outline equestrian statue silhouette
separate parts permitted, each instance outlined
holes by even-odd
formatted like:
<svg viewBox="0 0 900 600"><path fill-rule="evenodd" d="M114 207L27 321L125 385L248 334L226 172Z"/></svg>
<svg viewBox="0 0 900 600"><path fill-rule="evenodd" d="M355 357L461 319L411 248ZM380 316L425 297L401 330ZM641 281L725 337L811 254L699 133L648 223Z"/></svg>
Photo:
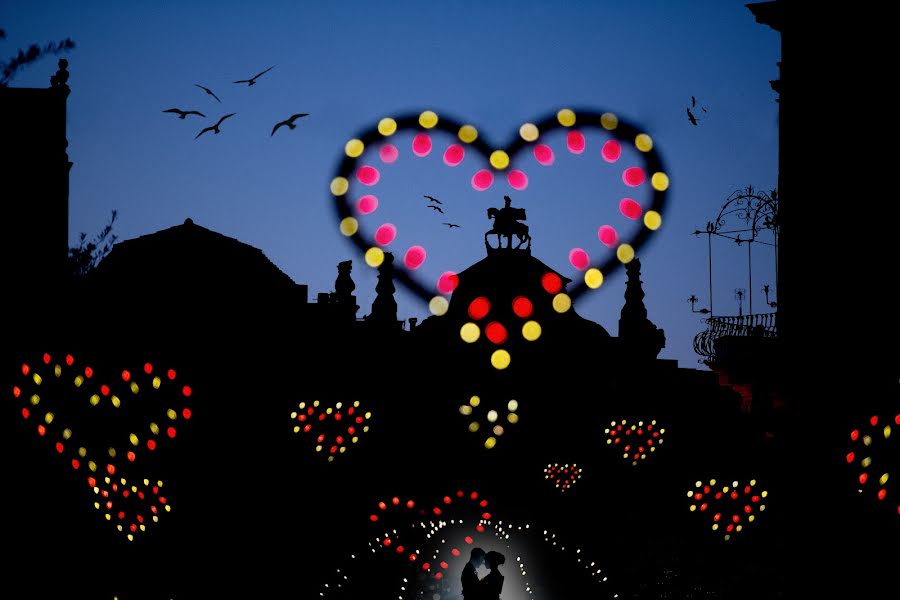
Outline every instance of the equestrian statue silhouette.
<svg viewBox="0 0 900 600"><path fill-rule="evenodd" d="M531 238L527 225L519 222L526 219L525 209L512 207L510 196L504 196L505 206L500 209L493 207L487 209L487 217L494 220L494 226L485 233L485 246L489 251L503 248L503 237L507 240L505 249L521 249L530 250ZM493 248L488 241L488 235L497 235L497 247ZM518 239L516 246L512 247L512 238L515 234ZM526 244L524 248L521 247Z"/></svg>

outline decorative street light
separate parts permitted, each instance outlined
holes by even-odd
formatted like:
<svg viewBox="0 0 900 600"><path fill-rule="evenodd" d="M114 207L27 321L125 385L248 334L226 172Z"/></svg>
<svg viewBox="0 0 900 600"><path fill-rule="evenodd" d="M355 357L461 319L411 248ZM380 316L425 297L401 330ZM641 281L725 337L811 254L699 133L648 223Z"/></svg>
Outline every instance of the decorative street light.
<svg viewBox="0 0 900 600"><path fill-rule="evenodd" d="M715 220L707 222L705 231L695 230L692 235L698 236L706 232L708 240L709 295L709 314L713 311L712 294L712 264L711 239L713 235L733 240L738 245L746 243L748 248L748 289L752 290L752 243L759 243L774 247L775 251L775 276L777 282L778 266L778 242L779 222L777 189L767 193L756 191L751 185L745 189L737 190L727 198ZM735 217L748 227L738 229L725 229L727 220ZM773 242L767 242L758 238L763 230L772 230ZM771 307L776 307L776 301L769 301L769 286L765 285L763 290L766 295L766 304ZM750 315L752 313L752 292L748 296ZM694 309L695 299L692 303L692 312L703 312ZM741 234L750 234L745 239Z"/></svg>

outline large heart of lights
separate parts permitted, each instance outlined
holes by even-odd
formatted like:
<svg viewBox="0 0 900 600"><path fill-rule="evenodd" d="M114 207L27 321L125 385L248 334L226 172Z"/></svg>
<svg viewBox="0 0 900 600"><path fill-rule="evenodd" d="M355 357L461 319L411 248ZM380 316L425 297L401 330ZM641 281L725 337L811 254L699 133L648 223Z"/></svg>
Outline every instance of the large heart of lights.
<svg viewBox="0 0 900 600"><path fill-rule="evenodd" d="M871 415L865 426L851 431L850 436L853 447L845 456L846 461L854 470L855 483L860 493L868 493L874 495L881 504L889 506L900 516L900 488L897 484L897 479L900 475L896 473L898 454L891 437L893 428L900 426L900 414L892 416Z"/></svg>
<svg viewBox="0 0 900 600"><path fill-rule="evenodd" d="M607 445L614 447L616 451L621 452L624 459L631 461L632 465L636 465L645 460L663 443L664 428L660 428L656 420L652 420L646 423L642 420L632 424L628 420L624 419L619 422L612 421L610 426L604 430L607 437Z"/></svg>
<svg viewBox="0 0 900 600"><path fill-rule="evenodd" d="M705 484L701 481L696 482L694 488L687 492L687 496L690 500L689 511L704 513L710 516L712 530L722 535L726 541L745 529L749 523L753 523L759 514L765 510L765 500L769 494L766 490L760 490L756 480L752 480L742 485L737 481L733 481L730 485L719 483L714 479Z"/></svg>
<svg viewBox="0 0 900 600"><path fill-rule="evenodd" d="M504 423L511 425L518 423L519 419L517 412L519 405L518 400L512 399L504 403L487 403L481 396L472 395L466 403L460 405L458 412L469 420L467 428L469 432L484 436L484 447L489 450L495 447L499 438L506 432Z"/></svg>
<svg viewBox="0 0 900 600"><path fill-rule="evenodd" d="M555 130L565 130L565 147L572 154L583 154L586 148L585 131L596 130L606 138L597 156L597 165L615 165L623 152L623 144L635 147L640 159L622 169L622 181L629 196L645 196L637 200L630 197L621 198L618 207L623 218L631 222L643 220L632 239L622 239L615 226L605 223L596 230L599 242L611 252L598 248L599 254L575 246L568 252L568 261L579 276L569 278L576 283L561 302L574 300L588 289L597 289L605 278L630 260L661 224L669 185L669 178L650 136L611 113L597 110L574 110L566 108L521 126L516 137L504 147L488 143L475 127L429 110L381 119L376 126L361 132L345 144L344 152L330 185L341 233L349 237L370 266L377 267L383 262L385 247L390 247L399 233L393 224L380 222L377 215L378 204L397 200L376 196L382 169L391 167L402 150L392 143L391 137L400 132L414 133L409 151L419 160L442 153L444 164L451 168L460 166L468 152L476 158L477 166L471 170L466 162L464 168L474 190L490 190L501 179L511 190L522 191L528 187L528 170L551 167L557 151L540 139ZM428 303L433 314L445 314L447 307L446 294L451 293L454 272L438 268L442 275L434 281L425 281L415 273L428 258L428 249L416 243L401 251L404 260L394 266L395 277L410 290ZM437 142L433 139L439 131L451 141L433 153ZM591 259L590 253L606 258Z"/></svg>
<svg viewBox="0 0 900 600"><path fill-rule="evenodd" d="M547 465L544 470L545 479L551 483L561 492L565 492L573 486L582 475L582 469L575 464L568 464L560 465L557 463Z"/></svg>
<svg viewBox="0 0 900 600"><path fill-rule="evenodd" d="M416 566L420 571L437 580L442 579L449 564L440 554L441 548L435 546L425 555L426 549L435 545L431 540L440 538L437 534L449 524L466 523L471 529L462 539L463 543L471 547L475 542L475 537L486 532L484 524L493 517L487 509L489 501L480 497L477 491L458 490L454 495L446 495L439 501L423 507L411 499L404 500L395 496L389 501L382 501L377 504L378 510L370 514L369 519L377 533L373 545ZM462 554L459 546L452 546L448 551L449 556L458 557Z"/></svg>
<svg viewBox="0 0 900 600"><path fill-rule="evenodd" d="M84 472L87 483L99 497L94 505L132 541L136 532L145 531L146 522L156 522L160 511L170 511L170 504L158 493L163 482L133 477L144 461L158 456L165 446L173 446L181 428L193 415L187 403L192 393L191 387L180 382L174 369L159 369L148 362L135 369L122 369L114 374L97 371L88 363L79 364L71 354L56 357L46 352L39 360L20 364L19 377L12 389L13 397L22 404L21 415L26 426L33 428L39 437L53 445L57 453L68 462L74 471ZM128 470L129 480L122 476ZM130 478L140 483L129 483Z"/></svg>
<svg viewBox="0 0 900 600"><path fill-rule="evenodd" d="M335 456L345 453L348 448L358 443L361 436L369 431L368 421L371 417L371 412L361 410L359 400L345 407L341 401L332 406L325 406L318 399L310 403L300 402L296 411L291 412L291 418L294 423L293 432L315 437L315 451L326 456L329 462L333 462Z"/></svg>

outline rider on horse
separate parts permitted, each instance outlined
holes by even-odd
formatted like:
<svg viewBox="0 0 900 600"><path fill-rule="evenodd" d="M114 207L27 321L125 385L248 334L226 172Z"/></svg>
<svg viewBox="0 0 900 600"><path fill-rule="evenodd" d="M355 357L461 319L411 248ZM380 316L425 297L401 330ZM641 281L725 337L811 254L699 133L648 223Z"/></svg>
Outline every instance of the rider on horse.
<svg viewBox="0 0 900 600"><path fill-rule="evenodd" d="M498 249L503 247L502 242L503 237L507 237L507 243L506 248L512 248L512 236L515 235L519 238L518 248L527 241L529 245L525 248L530 248L530 237L527 226L519 221L526 219L525 209L519 208L515 208L511 206L511 198L508 196L504 196L505 205L503 209L488 208L488 217L494 219L494 225L492 229L485 234L485 242L487 246L487 236L495 233L498 237Z"/></svg>

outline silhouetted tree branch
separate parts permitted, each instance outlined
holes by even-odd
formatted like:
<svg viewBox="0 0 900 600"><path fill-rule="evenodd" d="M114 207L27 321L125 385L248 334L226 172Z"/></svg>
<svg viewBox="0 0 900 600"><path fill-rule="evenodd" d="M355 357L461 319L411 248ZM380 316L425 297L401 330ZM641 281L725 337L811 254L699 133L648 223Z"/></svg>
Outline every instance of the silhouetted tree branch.
<svg viewBox="0 0 900 600"><path fill-rule="evenodd" d="M75 47L75 43L69 37L63 40L55 43L51 42L46 44L42 47L37 44L32 44L27 51L19 50L17 54L4 63L0 63L2 66L2 76L0 76L0 87L7 87L11 80L22 67L43 57L49 54L57 55L64 52L67 52ZM0 30L1 35L0 40L5 38L5 31Z"/></svg>
<svg viewBox="0 0 900 600"><path fill-rule="evenodd" d="M67 260L70 274L74 277L81 277L90 273L111 250L116 241L118 236L112 233L113 225L117 217L117 210L113 209L110 219L106 226L90 241L87 240L87 234L83 232L80 233L78 245L69 249Z"/></svg>

